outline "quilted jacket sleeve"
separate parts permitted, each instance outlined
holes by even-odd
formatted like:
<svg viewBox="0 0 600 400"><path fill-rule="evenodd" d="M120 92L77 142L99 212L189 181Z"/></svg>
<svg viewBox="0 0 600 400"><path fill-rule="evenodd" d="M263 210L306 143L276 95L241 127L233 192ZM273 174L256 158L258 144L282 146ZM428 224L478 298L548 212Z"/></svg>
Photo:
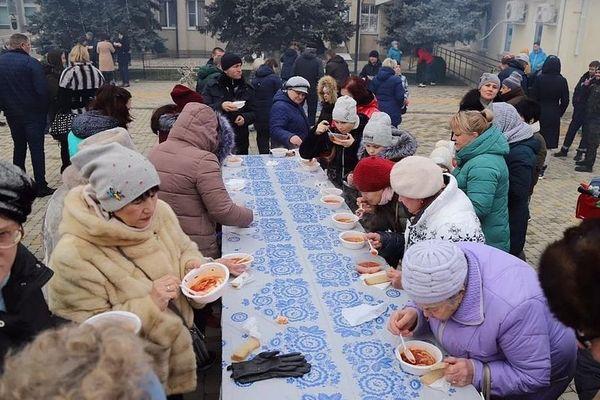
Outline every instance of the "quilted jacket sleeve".
<svg viewBox="0 0 600 400"><path fill-rule="evenodd" d="M278 143L285 144L287 147L290 143L290 138L296 134L286 129L288 125L288 122L291 116L285 106L282 102L277 102L272 105L270 120L270 134L271 138Z"/></svg>
<svg viewBox="0 0 600 400"><path fill-rule="evenodd" d="M223 225L230 226L248 227L253 222L253 213L250 209L235 204L230 197L225 187L222 176L220 166L216 157L212 154L197 162L196 168L196 187L200 195L208 213L213 221Z"/></svg>
<svg viewBox="0 0 600 400"><path fill-rule="evenodd" d="M511 394L522 393L533 393L550 384L551 365L550 354L550 340L548 335L545 311L545 304L539 299L531 299L518 306L509 313L499 328L497 341L506 359L502 361L494 361L489 363L492 380L492 395L503 397ZM481 388L483 373L483 363L474 359L474 372L473 383L477 388Z"/></svg>
<svg viewBox="0 0 600 400"><path fill-rule="evenodd" d="M500 180L500 172L496 169L490 166L480 165L476 167L470 168L468 172L465 192L473 204L477 216L481 219L485 218L492 210L495 193Z"/></svg>

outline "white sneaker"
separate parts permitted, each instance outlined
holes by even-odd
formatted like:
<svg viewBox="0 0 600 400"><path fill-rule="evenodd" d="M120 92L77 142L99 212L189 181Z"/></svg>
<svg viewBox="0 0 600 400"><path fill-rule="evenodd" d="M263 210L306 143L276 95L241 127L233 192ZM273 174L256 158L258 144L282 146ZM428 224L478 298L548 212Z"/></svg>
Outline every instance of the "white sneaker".
<svg viewBox="0 0 600 400"><path fill-rule="evenodd" d="M437 84L434 82L430 82L430 86L434 86Z"/></svg>
<svg viewBox="0 0 600 400"><path fill-rule="evenodd" d="M427 86L423 83L419 83L418 87L419 87L423 88Z"/></svg>

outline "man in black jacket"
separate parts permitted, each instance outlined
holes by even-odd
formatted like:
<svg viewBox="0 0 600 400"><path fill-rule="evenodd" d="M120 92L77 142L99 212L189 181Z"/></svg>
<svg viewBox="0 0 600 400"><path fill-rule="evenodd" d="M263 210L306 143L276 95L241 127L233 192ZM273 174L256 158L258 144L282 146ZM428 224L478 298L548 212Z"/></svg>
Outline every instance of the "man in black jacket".
<svg viewBox="0 0 600 400"><path fill-rule="evenodd" d="M301 76L309 82L310 86L309 92L306 99L308 110L308 117L310 125L314 124L316 116L318 98L317 91L318 81L323 75L323 66L321 60L316 57L316 48L307 47L301 55L296 60L292 68L292 76Z"/></svg>
<svg viewBox="0 0 600 400"><path fill-rule="evenodd" d="M43 296L42 287L52 278L53 272L39 261L35 257L27 248L20 243L23 236L23 224L31 211L31 207L36 195L33 183L18 167L0 160L0 372L2 369L4 358L8 350L20 348L34 338L39 332L57 325L65 320L51 314Z"/></svg>
<svg viewBox="0 0 600 400"><path fill-rule="evenodd" d="M369 54L369 61L362 69L359 75L361 78L371 80L377 75L382 65L382 64L379 58L379 54L377 50L372 50Z"/></svg>
<svg viewBox="0 0 600 400"><path fill-rule="evenodd" d="M242 74L242 61L240 57L232 53L225 53L221 59L221 66L223 73L216 79L209 81L203 89L202 95L206 104L210 106L213 110L220 112L227 116L233 127L235 132L235 140L236 154L248 154L249 142L249 131L248 126L255 122L254 89L250 84L246 82Z"/></svg>
<svg viewBox="0 0 600 400"><path fill-rule="evenodd" d="M14 144L13 157L13 163L25 171L25 163L27 148L29 147L35 180L37 185L37 196L42 197L52 194L55 190L48 187L45 177L44 135L48 108L48 87L46 77L41 63L29 55L31 48L31 43L28 37L22 34L13 34L9 40L9 51L0 56L0 108L6 116Z"/></svg>
<svg viewBox="0 0 600 400"><path fill-rule="evenodd" d="M327 61L325 70L325 74L333 77L336 81L338 85L338 91L342 87L345 82L350 75L349 68L347 63L341 56L336 54L334 50L327 50L326 55L328 60Z"/></svg>
<svg viewBox="0 0 600 400"><path fill-rule="evenodd" d="M583 74L576 86L572 97L573 111L572 118L562 146L560 151L554 154L555 157L566 157L569 149L573 142L576 134L579 129L582 128L585 118L585 112L587 99L589 95L590 82L594 77L596 70L600 68L600 61L592 61L589 65L588 73ZM582 139L576 151L575 161L581 161L586 150L586 145L582 137Z"/></svg>
<svg viewBox="0 0 600 400"><path fill-rule="evenodd" d="M591 81L587 100L585 106L585 115L583 125L583 136L582 141L584 141L587 147L584 159L576 163L575 171L582 172L592 172L596 160L597 152L600 142L600 69L596 69L594 77Z"/></svg>

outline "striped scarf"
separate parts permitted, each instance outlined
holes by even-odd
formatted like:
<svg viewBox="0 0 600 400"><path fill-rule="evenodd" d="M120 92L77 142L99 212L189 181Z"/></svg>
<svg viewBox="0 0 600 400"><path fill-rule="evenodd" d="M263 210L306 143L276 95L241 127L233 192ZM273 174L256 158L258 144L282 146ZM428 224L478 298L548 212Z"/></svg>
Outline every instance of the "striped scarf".
<svg viewBox="0 0 600 400"><path fill-rule="evenodd" d="M101 72L90 63L74 63L62 72L59 82L59 86L68 89L75 91L91 89L97 89L104 84L105 80Z"/></svg>

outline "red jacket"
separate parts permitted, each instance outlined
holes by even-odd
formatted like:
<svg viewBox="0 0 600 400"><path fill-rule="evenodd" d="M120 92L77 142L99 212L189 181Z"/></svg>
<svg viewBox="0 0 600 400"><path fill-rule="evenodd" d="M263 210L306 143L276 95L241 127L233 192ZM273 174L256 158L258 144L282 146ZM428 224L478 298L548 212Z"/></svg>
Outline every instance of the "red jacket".
<svg viewBox="0 0 600 400"><path fill-rule="evenodd" d="M419 63L425 62L427 64L431 64L433 61L433 55L427 49L423 48L419 48L417 51L417 55L419 60Z"/></svg>

